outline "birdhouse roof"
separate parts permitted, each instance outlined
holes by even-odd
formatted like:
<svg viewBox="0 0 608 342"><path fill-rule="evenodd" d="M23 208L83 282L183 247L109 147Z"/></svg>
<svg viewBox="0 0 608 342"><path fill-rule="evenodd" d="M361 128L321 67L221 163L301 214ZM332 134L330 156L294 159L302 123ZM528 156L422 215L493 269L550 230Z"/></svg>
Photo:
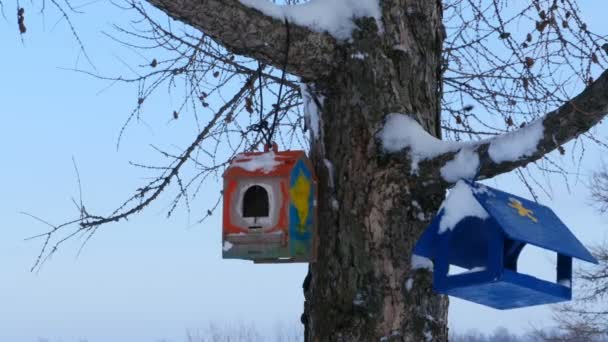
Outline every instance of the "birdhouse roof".
<svg viewBox="0 0 608 342"><path fill-rule="evenodd" d="M458 191L451 191L438 214L416 245L414 253L431 258L435 257L437 238L448 229L452 229L461 224L473 224L471 218L476 218L478 222L482 221L488 225L496 226L503 231L506 236L513 240L527 243L568 256L594 263L598 262L550 208L533 201L476 183L460 181L456 187ZM458 198L456 205L449 203L451 195ZM463 206L462 201L473 202ZM466 211L454 213L455 210Z"/></svg>
<svg viewBox="0 0 608 342"><path fill-rule="evenodd" d="M524 242L565 255L594 263L598 262L550 208L536 202L479 184L468 183L472 190L473 195L508 237L515 240Z"/></svg>
<svg viewBox="0 0 608 342"><path fill-rule="evenodd" d="M249 152L238 154L233 160L224 173L224 177L241 176L288 176L298 160L307 158L305 152L300 150L292 151L275 151L271 150L266 152Z"/></svg>

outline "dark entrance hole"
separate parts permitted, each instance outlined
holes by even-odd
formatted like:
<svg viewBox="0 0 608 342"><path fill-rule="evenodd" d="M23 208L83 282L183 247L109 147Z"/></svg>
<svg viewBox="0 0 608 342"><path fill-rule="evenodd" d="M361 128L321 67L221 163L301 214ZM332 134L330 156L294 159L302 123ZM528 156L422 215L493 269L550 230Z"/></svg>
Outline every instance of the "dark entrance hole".
<svg viewBox="0 0 608 342"><path fill-rule="evenodd" d="M257 185L253 185L247 189L244 195L243 204L243 216L247 218L254 217L254 223L257 223L257 218L262 217L269 217L269 199L268 192L261 186ZM261 228L257 226L253 226L249 228Z"/></svg>

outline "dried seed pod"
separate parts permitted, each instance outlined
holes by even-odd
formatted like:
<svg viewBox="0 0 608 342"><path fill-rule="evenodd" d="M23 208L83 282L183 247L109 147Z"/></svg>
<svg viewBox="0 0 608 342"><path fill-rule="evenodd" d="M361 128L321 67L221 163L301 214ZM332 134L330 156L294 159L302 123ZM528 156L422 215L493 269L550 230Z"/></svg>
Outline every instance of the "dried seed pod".
<svg viewBox="0 0 608 342"><path fill-rule="evenodd" d="M535 61L533 58L529 57L525 57L525 64L528 69L532 67L534 65Z"/></svg>
<svg viewBox="0 0 608 342"><path fill-rule="evenodd" d="M591 56L591 61L596 64L599 64L599 61L597 55L594 53L592 53Z"/></svg>
<svg viewBox="0 0 608 342"><path fill-rule="evenodd" d="M548 21L544 20L546 21L538 22L536 22L536 28L539 32L543 32L547 25L548 25Z"/></svg>

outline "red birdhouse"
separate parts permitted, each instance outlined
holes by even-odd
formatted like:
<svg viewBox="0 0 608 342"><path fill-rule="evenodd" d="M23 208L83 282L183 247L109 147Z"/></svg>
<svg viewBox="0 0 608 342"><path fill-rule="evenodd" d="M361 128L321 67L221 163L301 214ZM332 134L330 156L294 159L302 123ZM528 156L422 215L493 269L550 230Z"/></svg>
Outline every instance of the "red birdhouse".
<svg viewBox="0 0 608 342"><path fill-rule="evenodd" d="M243 153L236 156L224 173L223 240L223 258L251 260L255 262L273 263L278 262L315 262L316 230L317 181L311 164L304 151L277 151L276 145L264 152Z"/></svg>

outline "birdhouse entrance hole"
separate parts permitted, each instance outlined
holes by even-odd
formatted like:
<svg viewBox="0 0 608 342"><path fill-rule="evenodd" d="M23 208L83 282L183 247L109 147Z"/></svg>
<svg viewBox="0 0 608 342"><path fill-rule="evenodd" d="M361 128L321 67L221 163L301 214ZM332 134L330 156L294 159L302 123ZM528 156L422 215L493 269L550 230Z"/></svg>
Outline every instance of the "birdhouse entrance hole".
<svg viewBox="0 0 608 342"><path fill-rule="evenodd" d="M244 195L242 207L243 217L253 219L252 223L254 223L248 227L251 229L258 229L263 227L258 224L258 218L269 218L269 196L267 191L262 186L254 185L247 189Z"/></svg>

